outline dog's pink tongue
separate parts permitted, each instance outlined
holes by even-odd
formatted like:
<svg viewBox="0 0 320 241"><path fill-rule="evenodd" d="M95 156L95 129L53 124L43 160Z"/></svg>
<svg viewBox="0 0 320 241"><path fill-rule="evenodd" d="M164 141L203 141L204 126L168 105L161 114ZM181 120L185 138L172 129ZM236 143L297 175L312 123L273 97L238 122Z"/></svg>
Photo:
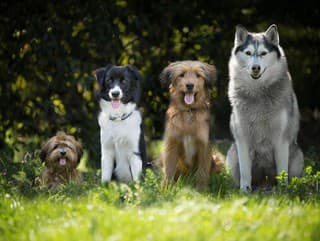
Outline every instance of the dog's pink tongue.
<svg viewBox="0 0 320 241"><path fill-rule="evenodd" d="M112 108L114 108L115 109L120 107L121 103L121 101L119 100L112 100L111 102Z"/></svg>
<svg viewBox="0 0 320 241"><path fill-rule="evenodd" d="M60 160L59 158L59 164L63 166L64 165L66 165L66 159L65 158L61 158Z"/></svg>
<svg viewBox="0 0 320 241"><path fill-rule="evenodd" d="M194 101L194 94L190 93L186 93L184 97L184 99L185 103L189 105L193 103Z"/></svg>

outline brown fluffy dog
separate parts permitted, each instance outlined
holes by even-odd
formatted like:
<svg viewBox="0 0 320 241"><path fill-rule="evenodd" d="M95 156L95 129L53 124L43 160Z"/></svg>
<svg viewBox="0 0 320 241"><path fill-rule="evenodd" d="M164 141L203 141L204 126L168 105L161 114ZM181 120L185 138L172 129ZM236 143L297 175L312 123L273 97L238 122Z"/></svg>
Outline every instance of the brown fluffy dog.
<svg viewBox="0 0 320 241"><path fill-rule="evenodd" d="M59 184L66 183L70 181L80 182L81 178L81 174L76 168L80 161L83 152L82 145L78 142L77 142L73 136L65 134L64 132L58 132L55 136L48 140L48 141L42 148L40 155L41 159L45 162L45 167L41 180L48 188L52 189L56 188Z"/></svg>
<svg viewBox="0 0 320 241"><path fill-rule="evenodd" d="M198 61L180 61L172 63L163 70L160 76L161 84L169 86L170 100L169 108L166 113L166 122L164 138L164 149L161 159L164 175L163 185L165 185L174 178L176 180L180 175L191 174L195 173L197 187L203 189L208 183L211 172L220 170L223 163L219 155L211 155L209 146L210 100L209 92L216 78L216 70L214 66Z"/></svg>

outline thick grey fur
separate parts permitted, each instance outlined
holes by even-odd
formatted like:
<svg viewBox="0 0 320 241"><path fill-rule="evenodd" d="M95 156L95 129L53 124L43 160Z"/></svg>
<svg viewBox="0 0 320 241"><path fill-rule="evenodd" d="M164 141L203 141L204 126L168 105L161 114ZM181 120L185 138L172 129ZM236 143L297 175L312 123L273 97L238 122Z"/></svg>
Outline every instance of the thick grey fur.
<svg viewBox="0 0 320 241"><path fill-rule="evenodd" d="M232 108L232 112L230 120L230 126L235 142L230 148L228 152L226 161L235 182L245 192L251 191L253 187L261 184L264 180L273 178L283 170L288 172L289 178L302 175L304 162L303 158L303 154L296 141L299 128L299 112L297 99L292 86L292 81L288 69L286 58L282 49L279 44L279 38L276 26L272 24L266 32L262 33L251 33L242 27L238 27L236 32L235 43L229 63L229 73L230 79L229 84L228 95ZM242 45L250 45L253 42L254 46L265 45L269 55L265 63L262 57L256 59L258 64L267 66L259 80L250 77L250 64L245 60L246 56L241 57L241 51L247 47ZM270 49L270 44L275 48ZM241 158L238 152L242 152ZM277 56L280 51L281 56ZM272 38L269 42L270 35ZM286 158L286 150L288 158Z"/></svg>

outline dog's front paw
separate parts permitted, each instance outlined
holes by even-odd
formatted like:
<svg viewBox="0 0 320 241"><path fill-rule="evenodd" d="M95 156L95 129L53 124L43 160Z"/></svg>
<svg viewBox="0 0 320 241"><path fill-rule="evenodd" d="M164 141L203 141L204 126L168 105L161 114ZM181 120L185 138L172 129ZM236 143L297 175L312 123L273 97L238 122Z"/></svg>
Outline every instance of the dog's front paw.
<svg viewBox="0 0 320 241"><path fill-rule="evenodd" d="M241 192L246 193L251 193L252 190L251 185L241 185L240 190Z"/></svg>
<svg viewBox="0 0 320 241"><path fill-rule="evenodd" d="M108 183L112 180L111 179L110 177L102 176L101 179L101 184L103 184L103 185Z"/></svg>

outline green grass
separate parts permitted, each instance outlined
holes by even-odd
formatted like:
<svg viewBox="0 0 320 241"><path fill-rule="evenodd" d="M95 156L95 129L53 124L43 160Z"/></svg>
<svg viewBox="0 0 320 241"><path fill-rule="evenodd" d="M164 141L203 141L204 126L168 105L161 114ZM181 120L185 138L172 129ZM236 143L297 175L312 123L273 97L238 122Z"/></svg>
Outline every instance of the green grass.
<svg viewBox="0 0 320 241"><path fill-rule="evenodd" d="M320 172L313 171L311 167L307 167L303 178L295 179L287 186L284 181L285 174L279 177L279 185L271 190L259 190L251 194L243 194L239 192L226 172L213 176L208 189L203 192L195 190L193 180L189 178L179 179L177 183L165 189L161 188L161 178L160 174L149 171L141 182L128 185L113 182L107 185L100 185L100 173L90 170L85 176L85 181L79 185L72 183L62 186L57 191L51 191L44 188L34 187L27 176L39 172L39 166L32 173L28 164L35 167L37 160L33 158L24 162L24 173L14 166L15 175L10 179L0 175L0 241L28 240L41 241L50 240L55 241L66 240L70 241L89 240L99 241L110 240L198 240L260 240L266 241L285 240L319 240L320 234L320 194L318 184L320 180ZM154 147L159 150L159 143Z"/></svg>
<svg viewBox="0 0 320 241"><path fill-rule="evenodd" d="M304 204L281 198L273 198L261 199L257 197L236 197L230 200L212 200L191 191L184 190L183 194L179 194L174 201L145 207L134 205L119 207L107 202L96 192L80 199L60 198L56 200L41 199L31 200L18 200L8 195L1 200L1 232L2 240L300 240L317 240L320 233L319 227L320 223L319 219L320 213L318 205Z"/></svg>
<svg viewBox="0 0 320 241"><path fill-rule="evenodd" d="M128 185L113 183L103 186L91 180L80 185L71 184L64 186L54 192L45 189L37 190L32 198L14 193L10 194L2 190L0 200L0 234L1 240L124 240L248 240L318 240L320 233L320 214L318 194L315 192L308 196L290 195L290 185L286 190L278 189L267 193L259 192L248 195L241 194L230 184L226 174L222 174L212 178L209 191L201 193L194 189L189 180L179 180L177 184L164 190L159 186L160 177L149 171L144 182Z"/></svg>

